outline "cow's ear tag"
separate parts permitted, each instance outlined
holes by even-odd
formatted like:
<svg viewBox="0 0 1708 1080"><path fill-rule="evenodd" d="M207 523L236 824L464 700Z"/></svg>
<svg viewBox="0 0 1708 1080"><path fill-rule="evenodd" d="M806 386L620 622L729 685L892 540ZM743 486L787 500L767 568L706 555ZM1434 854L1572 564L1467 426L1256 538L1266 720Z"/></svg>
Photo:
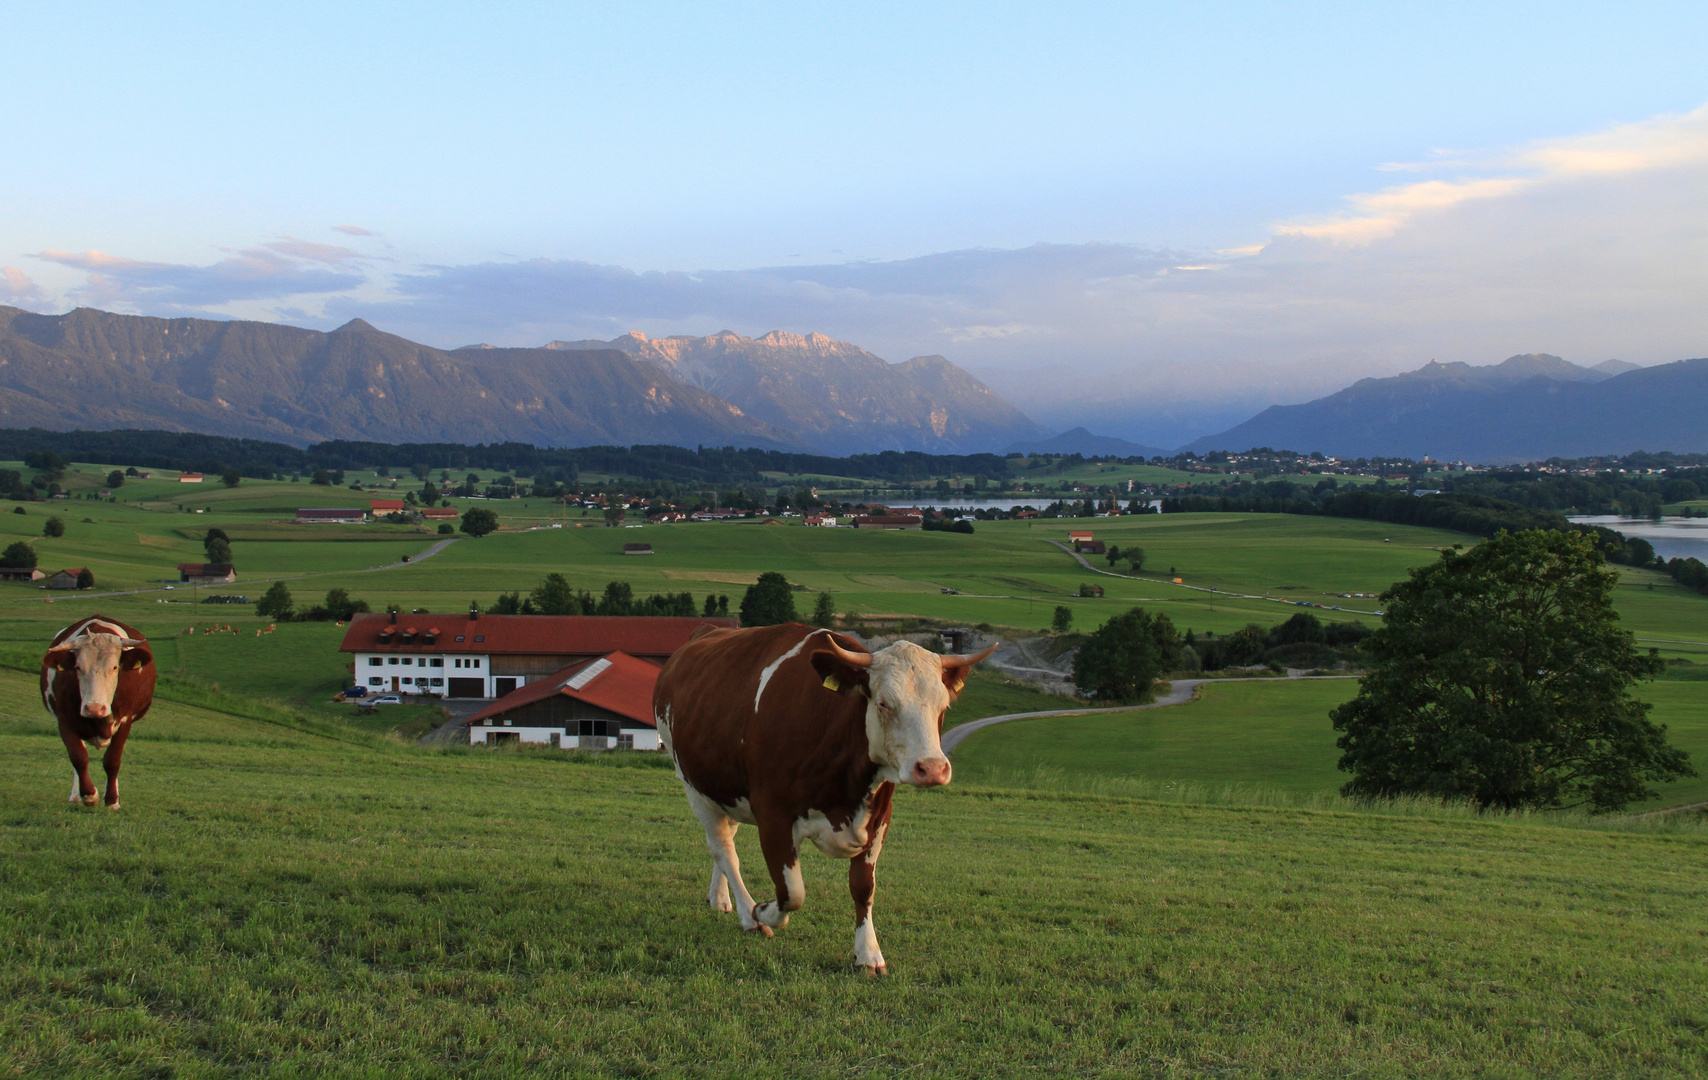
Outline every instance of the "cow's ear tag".
<svg viewBox="0 0 1708 1080"><path fill-rule="evenodd" d="M838 691L840 688L840 681L834 673L825 677L822 684L824 687L832 691Z"/></svg>

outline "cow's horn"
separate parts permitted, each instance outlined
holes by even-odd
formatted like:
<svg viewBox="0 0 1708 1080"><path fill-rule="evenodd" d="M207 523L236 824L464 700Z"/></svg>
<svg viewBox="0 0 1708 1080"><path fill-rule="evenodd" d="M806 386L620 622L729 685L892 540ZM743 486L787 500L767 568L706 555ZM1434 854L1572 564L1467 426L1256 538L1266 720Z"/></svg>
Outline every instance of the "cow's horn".
<svg viewBox="0 0 1708 1080"><path fill-rule="evenodd" d="M146 640L126 637L121 639L121 646L125 649L130 649L145 646L148 644Z"/></svg>
<svg viewBox="0 0 1708 1080"><path fill-rule="evenodd" d="M827 638L826 643L839 659L853 667L869 667L873 661L873 656L869 653L858 653L847 650L838 645L833 638Z"/></svg>
<svg viewBox="0 0 1708 1080"><path fill-rule="evenodd" d="M942 667L947 670L956 668L973 666L989 657L995 650L997 646L993 645L977 655L952 655L942 657Z"/></svg>

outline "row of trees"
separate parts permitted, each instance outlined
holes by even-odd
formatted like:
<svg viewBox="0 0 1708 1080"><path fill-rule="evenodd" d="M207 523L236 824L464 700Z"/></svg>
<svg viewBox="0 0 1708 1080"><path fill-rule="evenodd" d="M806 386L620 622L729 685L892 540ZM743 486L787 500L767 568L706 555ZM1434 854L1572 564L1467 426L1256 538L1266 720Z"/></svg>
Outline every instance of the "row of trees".
<svg viewBox="0 0 1708 1080"><path fill-rule="evenodd" d="M279 621L348 621L354 614L368 612L372 609L365 600L352 598L345 588L332 588L326 594L323 603L298 611L293 597L285 582L280 581L273 584L256 605L257 615Z"/></svg>

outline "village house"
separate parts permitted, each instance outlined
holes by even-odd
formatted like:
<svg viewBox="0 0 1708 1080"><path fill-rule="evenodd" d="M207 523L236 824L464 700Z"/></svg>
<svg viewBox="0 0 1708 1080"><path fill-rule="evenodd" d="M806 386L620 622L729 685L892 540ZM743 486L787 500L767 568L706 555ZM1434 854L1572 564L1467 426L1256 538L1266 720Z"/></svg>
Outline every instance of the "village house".
<svg viewBox="0 0 1708 1080"><path fill-rule="evenodd" d="M661 664L701 626L735 627L735 619L704 617L484 615L474 611L460 615L375 613L354 615L339 650L353 655L355 684L374 690L435 694L457 698L498 698L569 667L617 652Z"/></svg>
<svg viewBox="0 0 1708 1080"><path fill-rule="evenodd" d="M618 651L568 667L515 691L470 718L468 723L469 743L479 746L509 741L554 745L564 749L601 750L660 750L661 744L652 710L652 694L662 666Z"/></svg>
<svg viewBox="0 0 1708 1080"><path fill-rule="evenodd" d="M647 522L654 524L671 524L689 521L688 515L678 511L666 511L647 516Z"/></svg>
<svg viewBox="0 0 1708 1080"><path fill-rule="evenodd" d="M199 584L223 584L235 582L235 570L233 564L223 563L184 563L177 566L180 576L180 583Z"/></svg>
<svg viewBox="0 0 1708 1080"><path fill-rule="evenodd" d="M1088 542L1094 540L1094 533L1090 531L1078 530L1071 530L1068 535L1069 542L1076 546L1081 542Z"/></svg>
<svg viewBox="0 0 1708 1080"><path fill-rule="evenodd" d="M178 477L179 483L202 483L204 479L204 475L200 473L183 473Z"/></svg>
<svg viewBox="0 0 1708 1080"><path fill-rule="evenodd" d="M295 519L297 523L364 523L367 519L367 513L359 508L299 508L296 512Z"/></svg>
<svg viewBox="0 0 1708 1080"><path fill-rule="evenodd" d="M803 525L817 527L837 527L839 521L835 515L827 514L808 514L803 520Z"/></svg>
<svg viewBox="0 0 1708 1080"><path fill-rule="evenodd" d="M406 510L405 500L379 499L370 500L370 512L376 517L390 513L401 513Z"/></svg>

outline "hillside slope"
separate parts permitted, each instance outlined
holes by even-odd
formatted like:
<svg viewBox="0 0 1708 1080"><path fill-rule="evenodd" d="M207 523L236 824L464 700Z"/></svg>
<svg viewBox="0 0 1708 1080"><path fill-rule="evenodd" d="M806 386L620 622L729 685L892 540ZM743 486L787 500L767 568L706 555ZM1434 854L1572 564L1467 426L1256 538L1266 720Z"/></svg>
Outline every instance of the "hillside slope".
<svg viewBox="0 0 1708 1080"><path fill-rule="evenodd" d="M725 331L706 337L672 337L649 339L638 331L611 341L554 342L545 347L553 350L620 349L636 357L656 362L679 378L736 404L751 416L799 432L804 439L832 454L851 454L883 449L911 449L942 453L994 451L1018 439L1039 437L1043 429L1004 399L942 356L924 356L893 364L857 346L819 334L799 335L776 330L756 339Z"/></svg>
<svg viewBox="0 0 1708 1080"><path fill-rule="evenodd" d="M1188 444L1191 451L1242 450L1260 446L1351 456L1431 456L1442 460L1511 461L1651 451L1708 452L1708 358L1619 371L1613 364L1587 369L1547 355L1526 355L1487 367L1432 363L1419 370L1384 379L1366 379L1325 398L1298 405L1272 407L1233 429Z"/></svg>
<svg viewBox="0 0 1708 1080"><path fill-rule="evenodd" d="M0 426L99 429L141 427L278 439L298 443L340 438L388 441L529 442L547 446L650 443L733 445L804 449L800 438L674 376L664 368L613 349L566 353L543 349L439 350L384 333L357 319L329 333L260 322L149 318L82 309L50 317L0 306Z"/></svg>

